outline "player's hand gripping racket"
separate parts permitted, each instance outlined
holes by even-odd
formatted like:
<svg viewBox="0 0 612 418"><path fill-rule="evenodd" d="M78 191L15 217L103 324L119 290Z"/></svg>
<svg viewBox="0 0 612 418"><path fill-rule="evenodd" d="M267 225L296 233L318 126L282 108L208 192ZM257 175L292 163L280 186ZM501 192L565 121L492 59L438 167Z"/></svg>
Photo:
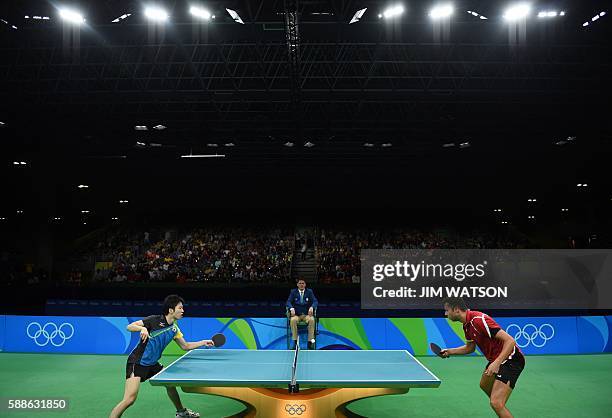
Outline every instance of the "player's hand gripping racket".
<svg viewBox="0 0 612 418"><path fill-rule="evenodd" d="M430 343L430 347L432 352L437 356L441 357L442 358L447 358L449 357L448 353L446 349L443 349L438 345L434 343Z"/></svg>

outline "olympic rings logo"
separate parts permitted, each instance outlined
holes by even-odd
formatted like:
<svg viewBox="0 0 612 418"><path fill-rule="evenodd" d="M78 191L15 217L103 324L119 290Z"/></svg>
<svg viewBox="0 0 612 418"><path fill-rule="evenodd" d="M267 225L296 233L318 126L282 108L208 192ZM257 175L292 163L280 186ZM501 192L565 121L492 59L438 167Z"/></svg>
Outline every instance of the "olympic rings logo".
<svg viewBox="0 0 612 418"><path fill-rule="evenodd" d="M294 404L295 405L287 404L285 406L285 411L290 415L302 415L306 410L306 406L303 404L300 405Z"/></svg>
<svg viewBox="0 0 612 418"><path fill-rule="evenodd" d="M64 345L66 341L70 339L74 334L74 327L69 323L63 323L58 327L55 323L49 322L42 326L37 322L31 322L27 327L26 331L29 338L31 338L38 346L43 347L48 345L49 343L55 347L59 347Z"/></svg>
<svg viewBox="0 0 612 418"><path fill-rule="evenodd" d="M533 324L527 324L522 328L516 324L512 324L507 327L506 332L512 336L515 340L517 345L521 348L527 347L531 344L534 348L541 348L550 340L555 336L555 328L550 324L546 323L541 325L538 327ZM516 332L512 333L511 329L516 328Z"/></svg>

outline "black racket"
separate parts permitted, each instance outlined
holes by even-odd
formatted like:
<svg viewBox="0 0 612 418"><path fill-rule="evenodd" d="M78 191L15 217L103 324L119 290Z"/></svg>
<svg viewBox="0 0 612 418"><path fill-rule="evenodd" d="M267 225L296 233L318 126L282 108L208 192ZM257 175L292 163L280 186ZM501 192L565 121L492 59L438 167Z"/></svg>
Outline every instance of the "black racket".
<svg viewBox="0 0 612 418"><path fill-rule="evenodd" d="M226 338L224 334L218 333L214 335L211 338L214 344L214 346L218 348L223 346L226 342Z"/></svg>
<svg viewBox="0 0 612 418"><path fill-rule="evenodd" d="M446 358L441 354L442 350L440 346L434 343L430 343L430 348L433 353L437 356L441 357L442 358Z"/></svg>

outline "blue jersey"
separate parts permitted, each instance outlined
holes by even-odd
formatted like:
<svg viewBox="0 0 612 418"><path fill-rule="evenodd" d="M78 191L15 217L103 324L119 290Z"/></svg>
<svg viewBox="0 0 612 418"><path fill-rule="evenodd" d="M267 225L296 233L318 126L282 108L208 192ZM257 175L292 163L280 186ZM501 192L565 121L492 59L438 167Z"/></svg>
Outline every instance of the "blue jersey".
<svg viewBox="0 0 612 418"><path fill-rule="evenodd" d="M167 321L164 315L153 315L143 319L143 323L149 333L149 338L144 342L140 341L138 345L132 350L128 359L128 363L137 363L144 366L149 366L157 364L166 346L174 339L178 339L184 337L176 321L171 326Z"/></svg>

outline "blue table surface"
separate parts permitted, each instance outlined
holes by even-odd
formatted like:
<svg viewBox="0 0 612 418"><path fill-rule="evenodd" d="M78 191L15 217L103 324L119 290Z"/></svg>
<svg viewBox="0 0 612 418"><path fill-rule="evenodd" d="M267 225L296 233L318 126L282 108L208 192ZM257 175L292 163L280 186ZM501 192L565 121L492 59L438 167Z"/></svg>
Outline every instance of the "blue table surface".
<svg viewBox="0 0 612 418"><path fill-rule="evenodd" d="M399 387L403 388L439 386L440 380L406 350L340 350L318 351L304 350L299 352L296 376L297 383L304 387ZM189 352L171 364L149 381L154 385L201 386L239 386L286 387L291 379L294 350L247 350L197 349Z"/></svg>

